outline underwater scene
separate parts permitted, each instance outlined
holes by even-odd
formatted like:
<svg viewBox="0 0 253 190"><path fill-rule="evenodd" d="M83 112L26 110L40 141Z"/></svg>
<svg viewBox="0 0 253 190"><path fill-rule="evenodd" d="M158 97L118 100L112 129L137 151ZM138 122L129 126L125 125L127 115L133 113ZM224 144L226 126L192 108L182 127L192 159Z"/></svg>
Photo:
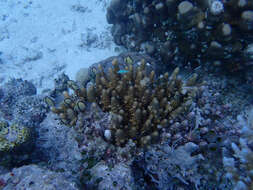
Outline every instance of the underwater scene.
<svg viewBox="0 0 253 190"><path fill-rule="evenodd" d="M253 190L253 0L25 0L0 0L0 190Z"/></svg>

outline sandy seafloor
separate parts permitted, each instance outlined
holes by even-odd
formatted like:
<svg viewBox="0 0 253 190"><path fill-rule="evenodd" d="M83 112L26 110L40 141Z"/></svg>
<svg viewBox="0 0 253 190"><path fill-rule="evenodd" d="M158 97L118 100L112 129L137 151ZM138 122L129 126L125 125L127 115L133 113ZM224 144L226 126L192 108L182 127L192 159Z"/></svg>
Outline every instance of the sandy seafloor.
<svg viewBox="0 0 253 190"><path fill-rule="evenodd" d="M71 79L75 79L75 74L80 68L87 67L94 63L116 54L115 47L110 31L110 26L106 21L106 7L109 3L109 0L45 0L37 1L31 0L27 1L9 0L0 0L0 86L11 78L21 78L32 82L37 88L39 94L45 89L53 87L53 81L60 73L65 72Z"/></svg>

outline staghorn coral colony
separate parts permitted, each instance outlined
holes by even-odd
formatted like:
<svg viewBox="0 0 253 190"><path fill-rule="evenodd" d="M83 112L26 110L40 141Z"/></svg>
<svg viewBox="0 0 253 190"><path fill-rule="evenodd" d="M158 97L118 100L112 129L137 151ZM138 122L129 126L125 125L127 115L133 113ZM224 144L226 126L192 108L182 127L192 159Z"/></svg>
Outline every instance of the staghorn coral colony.
<svg viewBox="0 0 253 190"><path fill-rule="evenodd" d="M170 76L166 73L156 78L154 70L148 73L146 67L147 63L143 60L139 63L140 65L136 67L130 62L123 68L120 67L116 59L112 61L113 68L109 68L108 73L105 72L103 67L100 64L96 73L95 84L89 85L87 91L85 87L80 87L73 81L68 81L69 87L75 92L71 95L66 91L63 93L64 99L59 108L52 107L52 111L58 114L62 122L67 125L74 126L78 120L78 116L86 111L87 101L97 105L105 112L110 112L112 122L110 127L104 131L105 138L118 146L124 146L130 139L138 146L142 147L154 142L158 139L161 129L169 126L169 122L182 113L186 113L192 104L197 92L197 87L195 86L197 75L192 75L185 83L178 75L179 70L177 67ZM47 101L50 105L55 104L48 97Z"/></svg>
<svg viewBox="0 0 253 190"><path fill-rule="evenodd" d="M124 1L116 0L112 0L107 12L107 21L111 24L113 24L112 33L115 43L123 46L132 51L142 51L159 59L165 64L171 64L183 66L189 65L193 67L204 65L209 62L214 66L221 66L227 71L232 72L244 70L252 66L253 26L253 2L249 0L193 0L189 1L185 0L168 0L164 1L158 0L151 1L129 0Z"/></svg>

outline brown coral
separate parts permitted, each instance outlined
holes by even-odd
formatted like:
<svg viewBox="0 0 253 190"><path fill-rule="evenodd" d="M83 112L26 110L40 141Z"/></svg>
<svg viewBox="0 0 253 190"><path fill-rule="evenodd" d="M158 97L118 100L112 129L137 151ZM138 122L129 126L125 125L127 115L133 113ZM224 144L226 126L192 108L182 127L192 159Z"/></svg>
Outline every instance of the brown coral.
<svg viewBox="0 0 253 190"><path fill-rule="evenodd" d="M52 111L58 114L64 124L71 125L75 125L78 117L78 113L85 111L85 101L97 103L105 112L110 112L112 116L112 124L110 128L112 135L112 142L119 146L123 146L130 138L138 146L144 146L158 139L161 129L169 126L169 121L175 119L179 114L184 113L189 109L196 94L197 88L194 87L197 76L193 75L187 82L183 82L178 76L179 69L177 67L170 76L167 73L155 79L155 72L146 73L146 64L144 60L141 61L140 66L135 67L133 63L129 63L124 69L124 73L120 73L120 67L116 59L112 61L113 68L108 69L110 70L106 74L101 64L96 75L95 84L90 86L87 90L83 88L78 88L73 81L69 82L70 87L74 90L75 94L70 96L67 92L63 93L65 98L59 109L52 107Z"/></svg>

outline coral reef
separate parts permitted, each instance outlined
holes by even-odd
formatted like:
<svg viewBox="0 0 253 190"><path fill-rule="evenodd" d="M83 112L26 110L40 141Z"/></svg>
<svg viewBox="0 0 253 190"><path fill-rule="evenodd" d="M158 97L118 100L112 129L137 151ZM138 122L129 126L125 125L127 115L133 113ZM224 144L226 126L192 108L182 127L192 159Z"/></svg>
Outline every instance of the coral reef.
<svg viewBox="0 0 253 190"><path fill-rule="evenodd" d="M112 62L113 68L109 69L107 74L101 64L96 72L95 85L91 84L87 90L83 87L80 88L74 81L68 81L69 86L74 92L73 96L66 92L63 93L64 99L59 108L52 107L52 111L58 114L64 124L72 126L76 125L78 119L78 115L85 112L87 104L86 101L95 103L99 106L106 112L111 112L112 121L112 125L105 133L106 137L110 141L119 146L125 145L130 139L138 146L145 146L157 140L161 129L169 126L169 122L182 113L186 113L191 105L194 98L197 92L197 88L195 84L198 75L194 75L184 82L177 76L180 69L176 68L170 76L166 73L155 79L155 71L148 73L146 67L147 63L143 60L138 64L140 65L134 68L133 63L126 63L126 67L121 67L116 59ZM124 69L124 74L120 73Z"/></svg>
<svg viewBox="0 0 253 190"><path fill-rule="evenodd" d="M1 146L0 151L0 161L1 165L7 167L18 166L25 163L32 158L27 155L30 155L35 146L34 139L35 126L38 126L45 116L46 110L46 105L42 102L42 98L36 95L36 89L33 84L27 81L23 81L22 79L12 79L0 88L0 126L0 142Z"/></svg>
<svg viewBox="0 0 253 190"><path fill-rule="evenodd" d="M183 0L171 0L163 1L159 0L149 1L143 1L127 0L123 2L116 0L112 0L107 12L107 21L111 24L113 24L112 33L115 43L123 46L132 51L140 51L145 52L163 61L164 64L185 65L195 67L211 62L213 66L221 66L231 72L252 68L252 49L253 37L252 33L253 27L253 5L251 1L237 0L226 1L214 0L195 0L191 1Z"/></svg>
<svg viewBox="0 0 253 190"><path fill-rule="evenodd" d="M62 74L55 82L55 89L46 92L42 95L36 95L36 90L30 82L14 79L0 88L0 115L3 126L14 126L19 130L26 129L35 135L27 141L8 151L0 152L0 188L11 189L22 185L26 187L37 189L37 185L47 183L46 185L59 184L70 184L66 188L76 188L74 184L78 185L80 189L97 189L102 190L107 187L113 189L181 189L251 189L252 173L251 113L248 117L248 122L236 122L236 117L241 110L246 108L252 100L252 90L238 80L207 72L201 69L194 70L203 83L198 85L194 83L197 75L191 75L191 70L181 68L179 76L177 69L170 75L166 74L161 75L164 67L156 61L145 54L125 53L119 56L106 59L94 64L82 73L80 78L77 82L69 80L68 76ZM166 109L162 103L165 96L170 104L178 96L180 100L179 109L187 101L191 101L190 108L184 110L175 117L171 115L176 109L166 115L162 115ZM145 108L148 115L139 122L135 119L140 108ZM140 133L144 124L154 113L150 130L145 129L144 134ZM134 87L132 106L126 106L131 87ZM140 130L133 138L131 134L131 125ZM144 106L145 90L149 90L149 102ZM43 98L58 115L48 111L48 107L42 102ZM74 116L73 127L65 127L64 123L59 121L59 116L69 126ZM151 136L151 140L145 145L141 139L146 136ZM40 175L48 176L48 168L50 179L37 181ZM117 129L123 130L124 137L117 138ZM164 116L169 120L166 126L160 126ZM61 112L62 105L73 110L66 112ZM155 97L158 101L160 110L156 108ZM153 137L153 133L158 130L157 139ZM45 166L45 170L31 164ZM21 171L28 178L20 178ZM56 180L50 180L53 175ZM118 102L114 103L113 96ZM14 167L21 167L16 169L10 170ZM121 116L123 121L118 122ZM132 76L131 80L126 79ZM7 137L13 140L12 136Z"/></svg>
<svg viewBox="0 0 253 190"><path fill-rule="evenodd" d="M132 65L136 80L138 71L143 67L142 63L146 63L142 78L149 78L151 73L155 70L154 87L163 84L164 75L159 75L161 71L156 62L145 54L127 53L116 57L112 57L94 64L90 67L85 81L69 81L65 75L60 76L68 80L57 79L60 89L52 91L46 99L48 104L57 112L59 116L49 113L48 117L39 128L40 137L38 146L49 160L48 166L55 171L60 170L65 177L72 177L72 181L78 179L84 189L102 189L109 184L113 190L121 188L142 190L143 189L185 189L232 189L236 184L231 183L231 179L226 178L226 172L222 161L225 150L231 153L229 138L234 139L237 134L237 126L235 119L240 110L245 108L251 98L249 91L237 81L226 77L208 73L202 70L195 70L203 83L198 88L189 110L170 120L167 127L162 127L159 131L159 143L150 144L142 148L142 144L135 143L131 137L119 147L117 143L114 128L115 124L121 125L116 118L120 115L113 113L112 107L107 108L101 92L97 91L97 80L104 90L111 82L111 72L116 74L118 78L117 83L121 84L122 79L129 74L128 67ZM68 112L60 112L62 105L68 104L68 97L73 103L71 107L76 118L74 128L65 127L63 122L56 123L55 118L61 119L61 113L65 114ZM182 82L182 91L190 74L189 70L181 69L180 74L177 79ZM84 112L76 111L75 105L81 99L85 106ZM129 88L118 98L128 96ZM79 92L86 90L85 96L80 96ZM67 118L66 124L69 125L72 120ZM130 132L123 127L126 135ZM140 84L133 80L136 87ZM103 77L106 79L106 83L102 83ZM137 96L136 100L144 101ZM114 70L118 64L119 70ZM196 88L195 84L189 90ZM124 109L124 104L118 106ZM129 171L133 172L130 178ZM93 88L93 93L88 91ZM148 90L151 86L145 86ZM128 125L131 121L125 121ZM137 88L134 93L139 92ZM70 90L65 87L70 86ZM111 106L111 96L109 101ZM238 144L238 140L233 142ZM151 89L155 91L155 87Z"/></svg>
<svg viewBox="0 0 253 190"><path fill-rule="evenodd" d="M1 172L10 169L14 167L18 167L32 163L46 165L48 169L52 170L55 172L61 172L61 175L67 178L73 182L79 177L81 155L75 138L75 132L73 129L59 126L54 114L48 114L49 108L43 101L45 94L40 95L36 95L36 89L32 83L21 79L12 79L8 82L0 87L0 145L0 158ZM59 78L55 80L55 89L49 92L44 93L48 93L53 97L55 97L67 89L67 82L69 79L66 75L62 74Z"/></svg>
<svg viewBox="0 0 253 190"><path fill-rule="evenodd" d="M238 145L240 149L238 134L238 126L236 118L240 111L249 105L248 103L252 98L251 91L246 88L245 84L241 84L236 80L222 76L210 74L203 74L203 70L197 73L205 80L205 84L202 88L203 91L197 101L190 113L180 118L172 124L170 128L177 128L175 133L168 132L162 134L163 141L158 145L152 146L143 156L135 157L132 166L135 180L140 189L169 189L170 186L172 190L178 188L187 189L234 189L235 185L232 183L231 178L226 178L226 172L223 162L224 156L232 156L231 151L234 155L231 145L232 142ZM244 170L245 165L238 170L234 170L235 174L240 174L243 180L247 180L245 173L241 175ZM194 148L194 152L187 151L186 147L192 144ZM190 161L196 158L199 158L192 166ZM247 148L247 155L253 154ZM190 129L185 133L182 131L186 128ZM187 163L189 163L188 167L192 168L187 172ZM177 153L184 152L184 157ZM175 136L180 137L175 140ZM234 165L229 167L233 169ZM239 164L238 160L235 165ZM244 152L242 149L240 152ZM225 150L226 154L223 153Z"/></svg>
<svg viewBox="0 0 253 190"><path fill-rule="evenodd" d="M21 79L11 79L10 81L0 87L0 119L1 123L0 136L1 146L0 161L2 166L8 167L19 166L28 162L34 159L31 155L35 147L35 143L36 131L41 122L45 117L47 111L49 110L43 102L43 97L40 95L36 95L36 89L32 83Z"/></svg>

